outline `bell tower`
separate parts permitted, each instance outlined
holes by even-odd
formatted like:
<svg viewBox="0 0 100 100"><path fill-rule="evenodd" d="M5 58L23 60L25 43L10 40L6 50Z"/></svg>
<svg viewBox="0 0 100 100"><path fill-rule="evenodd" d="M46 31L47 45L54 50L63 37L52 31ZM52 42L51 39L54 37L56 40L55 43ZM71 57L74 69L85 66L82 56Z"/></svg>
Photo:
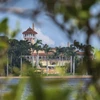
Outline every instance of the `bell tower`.
<svg viewBox="0 0 100 100"><path fill-rule="evenodd" d="M34 24L33 24L31 29L30 26L27 30L22 33L24 38L24 40L28 40L28 42L32 42L30 43L34 44L36 40L36 36L37 32L34 31Z"/></svg>

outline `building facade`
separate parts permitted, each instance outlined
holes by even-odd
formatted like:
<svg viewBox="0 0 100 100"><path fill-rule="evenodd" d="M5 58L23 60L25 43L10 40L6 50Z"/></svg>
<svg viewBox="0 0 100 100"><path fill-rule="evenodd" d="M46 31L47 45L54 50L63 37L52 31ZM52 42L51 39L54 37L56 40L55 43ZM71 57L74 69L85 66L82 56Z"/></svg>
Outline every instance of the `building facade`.
<svg viewBox="0 0 100 100"><path fill-rule="evenodd" d="M38 57L39 63L40 63L44 66L46 66L47 61L46 63L47 59L47 55L44 50L39 50L38 54L37 56L37 53L35 49L34 52L32 50L31 55L25 55L25 58L31 62L32 62L33 65L36 65L37 57L38 56L40 56ZM64 63L70 63L70 59L68 58L62 57L62 59L60 58L54 59L56 58L50 57L54 54L51 52L49 52L48 55L48 66L54 66L52 65L56 66L54 65L58 66L56 65L62 66L66 64ZM38 34L34 29L34 24L32 28L29 27L25 32L24 30L23 34L22 32L24 40L26 40L31 43L34 44L35 43L37 39L36 38L37 33ZM56 49L54 48L52 48L52 51L56 52ZM69 47L69 42L68 45Z"/></svg>

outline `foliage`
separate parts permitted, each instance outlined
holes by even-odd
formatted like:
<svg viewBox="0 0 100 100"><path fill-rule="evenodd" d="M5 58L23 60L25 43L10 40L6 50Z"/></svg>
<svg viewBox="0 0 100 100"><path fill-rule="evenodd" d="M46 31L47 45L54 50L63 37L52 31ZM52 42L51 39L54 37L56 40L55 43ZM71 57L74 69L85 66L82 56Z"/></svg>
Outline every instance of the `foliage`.
<svg viewBox="0 0 100 100"><path fill-rule="evenodd" d="M19 30L19 28L17 28L14 30L10 32L8 31L10 30L8 24L8 18L3 18L5 19L1 20L0 25L0 70L1 68L4 69L4 75L6 71L6 65L8 56L7 52L8 53L9 44L9 40L7 36L11 37L11 38L15 37L17 33ZM2 73L2 72L1 71L1 73Z"/></svg>
<svg viewBox="0 0 100 100"><path fill-rule="evenodd" d="M15 76L19 76L20 75L20 71L18 67L13 67L13 75Z"/></svg>
<svg viewBox="0 0 100 100"><path fill-rule="evenodd" d="M33 67L25 63L23 65L22 72L21 76L31 76L35 69L33 68L31 68Z"/></svg>
<svg viewBox="0 0 100 100"><path fill-rule="evenodd" d="M34 14L35 16L44 9L45 10L47 15L54 21L54 23L58 25L60 29L61 29L68 34L69 38L73 36L72 34L76 32L75 31L77 28L79 32L80 30L84 31L86 33L86 37L87 36L85 41L88 46L85 47L85 54L86 56L84 65L82 71L84 71L83 69L86 68L86 71L89 72L90 75L92 75L92 81L86 85L86 88L84 89L78 89L77 98L75 99L84 100L99 100L100 98L100 69L99 52L96 52L97 61L96 59L91 59L90 54L90 47L89 45L91 36L95 34L96 36L97 34L95 33L99 32L100 28L100 14L94 15L90 13L90 9L96 2L97 4L99 0L87 0L89 1L81 0L41 0L42 6L38 7L41 8L36 10L35 13L31 13L31 18L32 18ZM42 77L37 77L36 75L32 74L32 76L30 80L32 90L32 94L30 98L27 99L34 100L56 100L64 100L68 99L69 100L69 93L72 93L67 89L66 88L64 92L63 89L59 90L58 88L48 89L48 91L42 91L44 90L43 85L44 84L42 79L40 78ZM11 100L13 97L13 100L20 100L21 98L23 85L20 83L15 89L13 86L13 91L15 92L11 92L10 96L8 95L7 94L5 100ZM3 40L0 40L0 61L1 59L5 59L0 62L0 67L4 66L6 61L4 56L7 56L4 54L7 54L8 44L7 42L1 42ZM4 33L5 36L8 32L8 24L7 26L8 19L4 19L0 24L0 33ZM90 20L91 18L95 18L99 20L98 21L94 27L93 29L90 24ZM58 14L64 15L63 16L63 23L58 23L60 22L56 20L56 18ZM22 12L24 15L28 12L29 15L29 11L25 12L18 10L13 13L15 13L21 15L22 17ZM68 21L72 20L71 26L68 30L65 26L66 22L68 25ZM4 2L9 1L7 0L1 0ZM13 12L15 10L8 10L6 11L11 11ZM4 12L6 10L5 8ZM56 81L53 82L56 83ZM24 11L26 11L25 9ZM31 11L33 12L33 10ZM61 83L61 80L60 81Z"/></svg>
<svg viewBox="0 0 100 100"><path fill-rule="evenodd" d="M20 100L22 97L25 85L27 84L25 84L27 81L27 79L22 79L18 82L20 83L16 85L11 85L10 84L9 89L11 89L11 92L9 92L2 96L4 97L1 99L6 100L13 100L11 99L16 100Z"/></svg>
<svg viewBox="0 0 100 100"><path fill-rule="evenodd" d="M69 67L69 64L66 63L64 66L56 66L55 70L57 73L58 74L62 76L65 76L68 71Z"/></svg>
<svg viewBox="0 0 100 100"><path fill-rule="evenodd" d="M35 44L32 45L32 48L34 51L35 49L38 54L38 51L42 49L41 44L42 46L42 40L37 40Z"/></svg>
<svg viewBox="0 0 100 100"><path fill-rule="evenodd" d="M10 61L9 65L10 63L11 66L15 66L14 65L20 68L20 57L23 55L30 55L30 49L31 47L27 41L19 40L21 41L19 41L15 39L10 39L9 42L8 54ZM24 60L24 59L23 58L23 60Z"/></svg>
<svg viewBox="0 0 100 100"><path fill-rule="evenodd" d="M35 49L37 53L36 64L37 69L39 66L39 53L38 55L39 50L42 50L42 40L38 40L37 38L37 41L33 44L31 44L32 50L35 51Z"/></svg>
<svg viewBox="0 0 100 100"><path fill-rule="evenodd" d="M65 81L63 80L42 80L40 77L33 74L32 77L32 79L30 77L30 84L32 89L33 87L32 92L32 94L26 99L29 100L27 99L31 100L35 99L33 100L41 100L39 99L44 100L55 100L56 99L61 100L61 99L65 100L69 97L66 96L70 93L70 90L68 89L62 90L64 89L58 88L59 84L63 83ZM46 86L48 86L48 88L44 88L44 84ZM34 80L31 80L33 79L34 77ZM40 83L42 84L39 84Z"/></svg>
<svg viewBox="0 0 100 100"><path fill-rule="evenodd" d="M43 65L40 60L39 65L42 69Z"/></svg>

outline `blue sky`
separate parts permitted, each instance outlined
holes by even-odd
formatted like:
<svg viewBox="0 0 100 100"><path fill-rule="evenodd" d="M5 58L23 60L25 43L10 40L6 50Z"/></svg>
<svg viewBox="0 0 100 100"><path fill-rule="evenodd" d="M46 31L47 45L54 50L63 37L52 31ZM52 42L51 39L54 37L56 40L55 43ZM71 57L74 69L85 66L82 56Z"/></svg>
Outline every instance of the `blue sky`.
<svg viewBox="0 0 100 100"><path fill-rule="evenodd" d="M37 18L38 24L36 23L32 20L28 18L19 17L19 16L9 13L0 13L0 20L6 17L10 18L9 19L9 25L11 29L15 29L16 27L16 23L18 22L20 23L20 27L21 31L18 33L16 38L19 39L17 40L23 39L22 32L26 30L28 29L26 28L32 27L33 22L35 25L35 31L37 31L38 35L37 34L37 38L42 40L44 44L45 43L46 43L50 45L51 46L67 46L68 41L69 42L72 43L72 41L70 41L67 37L67 36L63 31L59 29L49 17L44 14L42 14ZM38 2L37 4L36 0L20 0L22 1L18 2L13 6L16 7L27 8L31 9L32 8L36 8L38 6ZM85 43L85 39L86 37L85 33L81 32L80 33L74 34L73 33L72 39L75 40L75 38L78 42L79 41L83 43ZM91 38L91 44L96 47L98 48L99 46L99 41L97 36L93 35ZM91 12L94 14L96 14L99 12L95 9L100 9L100 7L98 6L94 6L96 7L93 7ZM61 23L62 21L62 16L59 15L57 18ZM92 25L97 21L93 20L91 21ZM12 6L11 4L10 6Z"/></svg>

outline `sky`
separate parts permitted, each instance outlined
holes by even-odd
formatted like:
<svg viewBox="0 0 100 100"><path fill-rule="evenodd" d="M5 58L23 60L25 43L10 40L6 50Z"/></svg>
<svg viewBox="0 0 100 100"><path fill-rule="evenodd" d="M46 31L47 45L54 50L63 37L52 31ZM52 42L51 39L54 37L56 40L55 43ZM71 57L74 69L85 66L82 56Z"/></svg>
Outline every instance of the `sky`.
<svg viewBox="0 0 100 100"><path fill-rule="evenodd" d="M23 37L22 32L27 30L30 26L32 29L32 25L34 22L35 31L38 33L36 37L38 38L36 39L40 39L44 42L42 43L46 43L51 46L67 46L68 42L72 43L72 42L63 31L58 28L60 27L57 27L51 19L43 13L37 18L38 25L37 23L36 23L32 20L28 18L19 17L19 16L9 13L0 13L0 20L1 20L6 17L10 18L9 19L9 23L8 23L11 29L16 29L16 23L19 22L20 32L17 34L16 39L20 40L24 38ZM32 7L32 9L37 7L38 6L38 2L37 4L36 0L20 0L22 1L15 3L17 4L11 5L10 6L16 7L27 8L31 9ZM76 40L82 43L85 43L86 35L84 32L80 32L76 34L73 34L72 39L75 40ZM97 48L99 47L100 48L99 44L99 40L97 36L93 35L92 37L91 35L91 44ZM100 4L99 6L95 4L93 8L92 6L91 13L96 15L99 11L100 13ZM95 25L96 21L97 20L93 19L91 20L92 28ZM62 17L63 16L59 15L57 16L57 20L59 20L62 24Z"/></svg>

